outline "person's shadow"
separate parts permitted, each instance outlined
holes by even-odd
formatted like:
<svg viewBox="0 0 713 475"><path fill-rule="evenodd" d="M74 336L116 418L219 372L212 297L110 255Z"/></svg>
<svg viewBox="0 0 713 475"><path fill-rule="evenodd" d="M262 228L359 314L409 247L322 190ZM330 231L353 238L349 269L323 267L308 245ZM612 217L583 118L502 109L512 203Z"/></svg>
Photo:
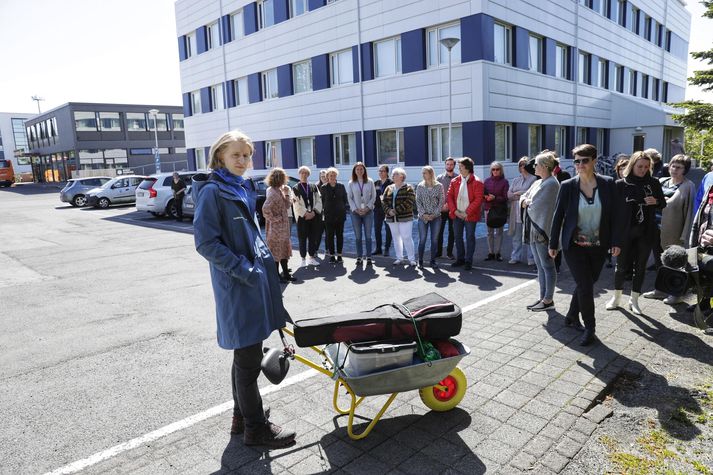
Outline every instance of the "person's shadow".
<svg viewBox="0 0 713 475"><path fill-rule="evenodd" d="M436 268L429 267L425 267L421 270L423 278L426 282L433 283L436 288L444 288L451 284L456 282L456 279L452 277L447 273L443 271L440 267Z"/></svg>
<svg viewBox="0 0 713 475"><path fill-rule="evenodd" d="M379 278L379 276L376 272L373 265L369 265L359 264L361 265L356 265L348 277L350 280L357 284L363 284L375 279Z"/></svg>

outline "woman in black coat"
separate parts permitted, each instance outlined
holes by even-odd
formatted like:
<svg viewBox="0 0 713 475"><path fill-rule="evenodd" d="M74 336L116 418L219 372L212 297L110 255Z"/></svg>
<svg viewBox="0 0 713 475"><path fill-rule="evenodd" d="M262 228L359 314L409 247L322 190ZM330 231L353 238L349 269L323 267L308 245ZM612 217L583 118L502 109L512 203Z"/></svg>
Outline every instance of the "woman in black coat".
<svg viewBox="0 0 713 475"><path fill-rule="evenodd" d="M620 251L619 245L618 222L614 213L608 212L616 207L616 192L613 179L595 173L597 150L593 145L583 144L572 150L577 176L561 183L550 235L549 250L550 257L555 258L561 246L565 258L576 285L565 320L566 325L582 328L578 317L581 312L585 328L579 344L588 345L595 341L595 313L593 287L599 276L608 252L617 257Z"/></svg>
<svg viewBox="0 0 713 475"><path fill-rule="evenodd" d="M634 152L622 173L624 177L616 182L618 198L617 209L621 210L622 220L621 224L627 239L622 244L621 256L617 261L615 272L615 294L606 306L607 310L614 310L619 306L627 270L633 269L632 289L628 308L635 314L642 315L638 302L644 278L648 258L655 243L658 231L656 220L656 211L665 208L666 202L659 180L652 177L651 172L653 164L651 157L644 152Z"/></svg>
<svg viewBox="0 0 713 475"><path fill-rule="evenodd" d="M327 170L327 183L320 187L323 209L323 216L326 238L325 246L330 257L330 262L342 262L343 237L348 201L346 189L343 184L337 183L338 170L332 167ZM335 247L335 237L336 239L336 250Z"/></svg>

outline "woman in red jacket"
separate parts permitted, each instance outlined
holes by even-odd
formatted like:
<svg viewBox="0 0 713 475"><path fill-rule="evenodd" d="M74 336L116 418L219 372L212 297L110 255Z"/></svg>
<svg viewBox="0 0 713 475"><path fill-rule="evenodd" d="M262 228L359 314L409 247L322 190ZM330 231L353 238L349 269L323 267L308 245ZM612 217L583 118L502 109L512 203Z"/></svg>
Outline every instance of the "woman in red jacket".
<svg viewBox="0 0 713 475"><path fill-rule="evenodd" d="M474 173L474 161L467 156L458 160L459 176L453 179L448 190L447 198L450 217L453 221L456 249L456 260L451 267L465 266L466 271L471 269L475 250L475 235L476 225L481 215L481 205L484 193L484 184ZM463 234L464 229L466 244L464 247ZM467 186L460 187L464 181Z"/></svg>

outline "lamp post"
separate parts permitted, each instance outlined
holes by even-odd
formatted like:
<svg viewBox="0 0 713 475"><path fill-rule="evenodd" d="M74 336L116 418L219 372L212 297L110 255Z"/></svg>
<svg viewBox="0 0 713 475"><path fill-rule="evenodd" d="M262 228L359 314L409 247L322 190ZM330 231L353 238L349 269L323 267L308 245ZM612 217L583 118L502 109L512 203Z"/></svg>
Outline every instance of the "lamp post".
<svg viewBox="0 0 713 475"><path fill-rule="evenodd" d="M449 106L448 140L448 156L451 157L452 133L452 74L451 51L454 46L459 42L459 38L450 37L439 40L440 42L448 51L448 64Z"/></svg>
<svg viewBox="0 0 713 475"><path fill-rule="evenodd" d="M32 97L31 95L31 99L37 103L38 113L39 114L41 114L40 103L40 101L44 101L45 99L37 95L33 95Z"/></svg>
<svg viewBox="0 0 713 475"><path fill-rule="evenodd" d="M157 125L157 116L160 110L156 109L152 109L147 112L153 116L154 124L155 146L154 150L155 164L155 169L157 174L161 173L160 158L159 148L158 144Z"/></svg>

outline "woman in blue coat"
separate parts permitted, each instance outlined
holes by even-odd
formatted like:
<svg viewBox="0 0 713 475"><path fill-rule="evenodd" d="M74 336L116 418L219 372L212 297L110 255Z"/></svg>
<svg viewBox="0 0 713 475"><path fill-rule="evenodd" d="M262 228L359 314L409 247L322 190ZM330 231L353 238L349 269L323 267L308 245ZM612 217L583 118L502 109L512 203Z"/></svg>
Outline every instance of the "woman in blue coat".
<svg viewBox="0 0 713 475"><path fill-rule="evenodd" d="M243 175L252 164L251 158L254 150L251 140L240 131L232 131L222 135L210 149L210 168L214 171L209 175L201 174L193 178L193 192L196 202L194 222L194 237L197 251L209 261L211 278L215 298L218 343L221 348L233 350L232 385L235 404L231 434L244 433L244 444L277 447L289 445L294 441L295 433L269 422L264 412L257 382L261 369L262 343L273 331L284 327L289 316L283 305L279 278L273 258L260 233L255 214L256 194L251 181L243 179Z"/></svg>

